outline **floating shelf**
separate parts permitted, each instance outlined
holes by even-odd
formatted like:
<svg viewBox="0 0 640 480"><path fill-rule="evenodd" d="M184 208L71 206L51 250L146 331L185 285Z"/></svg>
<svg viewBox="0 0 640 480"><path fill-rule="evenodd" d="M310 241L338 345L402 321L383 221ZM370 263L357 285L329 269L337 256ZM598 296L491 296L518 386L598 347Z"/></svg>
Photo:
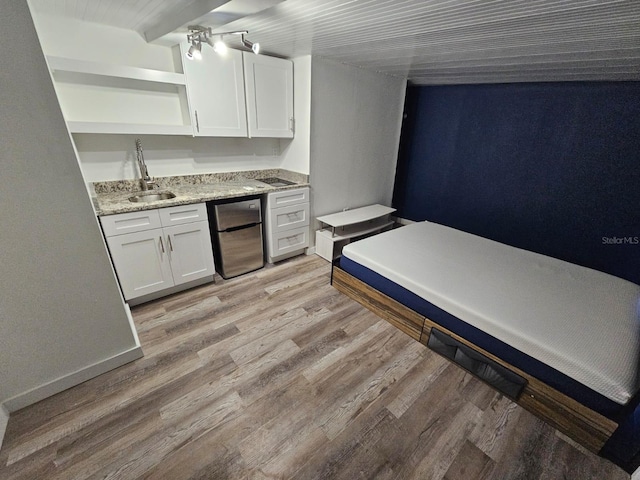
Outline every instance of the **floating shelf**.
<svg viewBox="0 0 640 480"><path fill-rule="evenodd" d="M55 81L57 95L71 133L124 134L193 135L193 129L189 120L186 95L186 79L185 74L129 66L52 56L48 56L47 60Z"/></svg>
<svg viewBox="0 0 640 480"><path fill-rule="evenodd" d="M176 85L186 85L185 75L180 73L171 72L112 64L53 56L48 56L47 59L51 70L55 72L59 71L63 72L83 74L134 80Z"/></svg>
<svg viewBox="0 0 640 480"><path fill-rule="evenodd" d="M113 134L153 134L176 135L184 135L193 136L193 130L190 125L164 125L142 124L111 123L103 122L86 122L70 121L66 123L71 133L90 133Z"/></svg>

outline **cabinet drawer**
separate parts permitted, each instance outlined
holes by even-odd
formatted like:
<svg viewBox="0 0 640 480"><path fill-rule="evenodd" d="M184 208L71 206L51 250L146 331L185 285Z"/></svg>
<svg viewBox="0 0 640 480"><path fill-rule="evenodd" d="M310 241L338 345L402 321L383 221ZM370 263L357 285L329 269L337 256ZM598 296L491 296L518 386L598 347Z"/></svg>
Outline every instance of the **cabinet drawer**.
<svg viewBox="0 0 640 480"><path fill-rule="evenodd" d="M309 202L309 188L301 188L299 189L294 189L271 193L268 196L268 204L270 209Z"/></svg>
<svg viewBox="0 0 640 480"><path fill-rule="evenodd" d="M148 210L104 216L100 217L100 220L106 237L117 235L143 231L161 227L161 223L160 216L157 209Z"/></svg>
<svg viewBox="0 0 640 480"><path fill-rule="evenodd" d="M269 220L272 229L271 233L275 234L284 231L309 225L309 203L304 203L302 204L289 206L270 210L270 216Z"/></svg>
<svg viewBox="0 0 640 480"><path fill-rule="evenodd" d="M295 229L289 230L272 235L271 239L271 244L272 248L270 254L271 257L275 257L308 247L309 243L309 227L303 227Z"/></svg>
<svg viewBox="0 0 640 480"><path fill-rule="evenodd" d="M163 208L159 209L160 217L163 226L165 227L173 225L177 225L199 221L207 221L207 213L206 206L203 202L197 204L183 205Z"/></svg>

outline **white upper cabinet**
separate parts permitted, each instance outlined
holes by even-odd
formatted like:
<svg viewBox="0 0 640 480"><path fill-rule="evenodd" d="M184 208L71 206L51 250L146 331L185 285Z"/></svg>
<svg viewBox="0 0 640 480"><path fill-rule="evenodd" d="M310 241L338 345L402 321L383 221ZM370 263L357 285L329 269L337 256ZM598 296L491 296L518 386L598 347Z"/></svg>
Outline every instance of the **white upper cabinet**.
<svg viewBox="0 0 640 480"><path fill-rule="evenodd" d="M225 55L218 54L211 48L206 45L202 46L202 60L187 60L184 56L190 45L184 43L180 45L183 61L183 67L187 81L187 92L193 135L199 136L247 137L247 122L243 78L242 52L235 50L229 49Z"/></svg>
<svg viewBox="0 0 640 480"><path fill-rule="evenodd" d="M294 137L293 80L293 63L289 60L243 52L249 137L267 137L290 138Z"/></svg>

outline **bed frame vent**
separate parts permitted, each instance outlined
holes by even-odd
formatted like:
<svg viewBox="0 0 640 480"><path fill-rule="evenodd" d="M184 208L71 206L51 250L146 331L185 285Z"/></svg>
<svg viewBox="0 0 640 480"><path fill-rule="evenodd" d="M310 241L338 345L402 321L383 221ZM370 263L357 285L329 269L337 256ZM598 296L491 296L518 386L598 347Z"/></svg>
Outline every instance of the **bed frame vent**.
<svg viewBox="0 0 640 480"><path fill-rule="evenodd" d="M465 369L513 400L517 400L527 383L526 379L516 374L437 329L432 327L427 346L431 349Z"/></svg>

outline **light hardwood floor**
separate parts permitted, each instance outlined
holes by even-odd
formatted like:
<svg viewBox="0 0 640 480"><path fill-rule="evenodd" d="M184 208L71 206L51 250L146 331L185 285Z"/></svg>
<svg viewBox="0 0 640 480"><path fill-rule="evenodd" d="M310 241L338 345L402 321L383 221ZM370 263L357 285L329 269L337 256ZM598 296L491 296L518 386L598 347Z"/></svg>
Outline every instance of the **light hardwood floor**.
<svg viewBox="0 0 640 480"><path fill-rule="evenodd" d="M629 479L629 475L609 462L585 451L521 408L333 289L329 284L330 264L315 256L302 256L256 273L194 289L135 308L133 312L145 357L11 415L0 457L0 479L81 479L85 478L150 479L379 479Z"/></svg>

